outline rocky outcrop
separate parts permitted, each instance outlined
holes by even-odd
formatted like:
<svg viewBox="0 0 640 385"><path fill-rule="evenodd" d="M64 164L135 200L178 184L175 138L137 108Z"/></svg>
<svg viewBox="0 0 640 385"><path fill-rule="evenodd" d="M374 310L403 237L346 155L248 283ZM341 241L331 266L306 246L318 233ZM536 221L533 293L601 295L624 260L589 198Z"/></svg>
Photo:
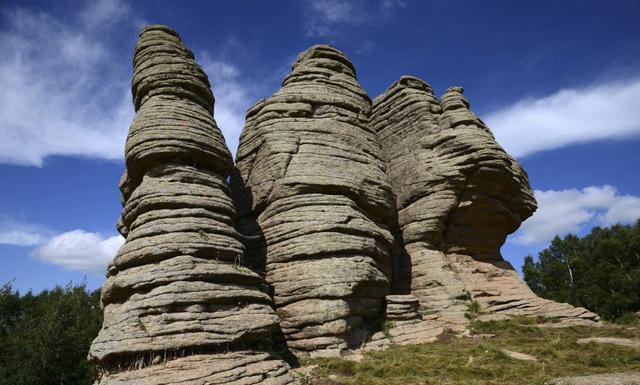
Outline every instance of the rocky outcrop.
<svg viewBox="0 0 640 385"><path fill-rule="evenodd" d="M535 211L536 204L525 172L516 160L508 155L497 143L488 127L471 111L460 87L450 87L440 99L435 97L430 86L419 78L404 76L374 101L371 121L380 139L396 201L398 221L393 277L399 291L410 292L420 300L420 308L424 318L442 321L454 325L466 324L465 314L470 301L478 301L481 312L556 318L572 321L598 321L598 316L584 309L541 299L528 288L508 262L502 259L500 249L507 236Z"/></svg>
<svg viewBox="0 0 640 385"><path fill-rule="evenodd" d="M391 322L421 319L419 311L419 301L414 295L390 295L386 297L386 320Z"/></svg>
<svg viewBox="0 0 640 385"><path fill-rule="evenodd" d="M404 345L434 342L445 332L445 323L441 321L428 320L424 320L419 311L419 299L412 295L390 295L386 297L386 305L385 320L382 324L382 330L377 332L372 335L363 348L366 351L370 351L383 350L394 344Z"/></svg>
<svg viewBox="0 0 640 385"><path fill-rule="evenodd" d="M226 180L232 168L231 156L213 117L213 97L207 78L175 31L164 26L152 25L142 30L135 52L132 91L136 114L128 134L125 151L126 171L121 181L123 209L118 228L127 240L109 266L102 292L104 311L104 325L91 347L89 357L103 369L98 384L287 384L292 383L287 364L271 352L271 338L279 323L262 278L242 265L244 248L232 222L235 211Z"/></svg>
<svg viewBox="0 0 640 385"><path fill-rule="evenodd" d="M354 67L343 53L329 46L320 45L312 47L299 55L281 89L268 99L260 101L248 111L237 155L237 169L232 178L232 189L238 208L237 226L245 237L251 267L264 271L267 282L272 285L276 310L281 319L281 327L289 348L296 353L334 351L361 344L367 338L368 328L382 316L385 295L389 292L389 251L393 238L387 225L393 218L393 200L378 139L369 122L371 101L356 79Z"/></svg>

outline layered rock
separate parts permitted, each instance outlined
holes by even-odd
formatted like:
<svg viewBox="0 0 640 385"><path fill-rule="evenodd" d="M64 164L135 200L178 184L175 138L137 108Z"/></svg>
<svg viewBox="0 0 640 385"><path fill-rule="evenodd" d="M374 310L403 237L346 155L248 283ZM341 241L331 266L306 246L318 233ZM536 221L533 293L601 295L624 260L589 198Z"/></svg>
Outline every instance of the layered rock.
<svg viewBox="0 0 640 385"><path fill-rule="evenodd" d="M176 32L164 26L153 25L144 27L135 50L132 91L136 114L128 134L125 151L126 171L121 181L123 209L118 228L127 240L109 266L102 292L104 323L89 352L89 359L97 362L103 372L98 384L290 384L287 364L271 352L271 338L277 328L278 321L262 278L242 265L244 248L232 221L235 211L226 180L232 168L231 156L213 117L213 96L206 76Z"/></svg>
<svg viewBox="0 0 640 385"><path fill-rule="evenodd" d="M419 78L404 76L374 101L371 121L380 139L396 201L398 225L394 255L398 256L393 262L393 278L400 291L410 292L419 299L421 312L426 319L435 319L454 324L464 324L469 300L479 301L483 312L497 312L511 315L542 316L578 321L598 321L598 316L584 309L541 299L530 290L499 251L507 236L535 211L536 203L529 185L527 175L518 162L507 154L497 143L488 127L471 111L460 87L450 87L440 99L435 97L430 86Z"/></svg>
<svg viewBox="0 0 640 385"><path fill-rule="evenodd" d="M421 319L419 311L419 301L414 295L390 295L386 297L386 320L391 322L398 321L406 321L410 320Z"/></svg>
<svg viewBox="0 0 640 385"><path fill-rule="evenodd" d="M330 46L313 46L299 55L281 89L268 99L260 101L248 111L237 155L237 171L232 177L232 189L239 213L237 224L245 238L251 266L264 272L267 282L272 285L275 305L288 346L293 352L336 351L361 344L366 338L368 328L382 315L385 296L388 292L389 251L393 238L386 224L391 222L394 214L393 200L378 139L369 122L371 101L356 79L354 67L344 54Z"/></svg>
<svg viewBox="0 0 640 385"><path fill-rule="evenodd" d="M362 349L369 351L383 350L394 344L404 345L434 342L445 332L449 325L441 321L428 320L424 320L419 311L419 300L415 296L406 294L386 296L386 303L385 321L382 325L382 330L373 334Z"/></svg>

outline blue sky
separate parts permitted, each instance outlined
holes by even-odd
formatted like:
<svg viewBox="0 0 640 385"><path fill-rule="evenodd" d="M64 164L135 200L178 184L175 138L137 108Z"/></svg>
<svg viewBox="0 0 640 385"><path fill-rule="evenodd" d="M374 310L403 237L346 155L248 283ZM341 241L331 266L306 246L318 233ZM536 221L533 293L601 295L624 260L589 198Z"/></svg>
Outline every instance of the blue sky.
<svg viewBox="0 0 640 385"><path fill-rule="evenodd" d="M0 267L0 283L14 279L14 288L37 291L85 278L91 288L102 284L104 268L122 242L114 227L120 210L117 182L123 170L123 142L133 114L129 88L132 54L139 29L146 23L164 23L176 28L210 77L216 99L215 116L231 150L235 151L247 108L260 98L273 94L298 53L314 43L331 43L345 52L355 64L360 82L373 98L404 73L425 78L439 95L450 85L462 85L475 111L491 126L499 142L524 165L541 208L507 241L502 253L518 269L526 254L537 254L555 234L586 233L592 226L631 222L640 217L640 24L640 1L447 2L398 0L362 1L330 0L314 1L263 1L135 2L98 0L94 1L0 1Z"/></svg>

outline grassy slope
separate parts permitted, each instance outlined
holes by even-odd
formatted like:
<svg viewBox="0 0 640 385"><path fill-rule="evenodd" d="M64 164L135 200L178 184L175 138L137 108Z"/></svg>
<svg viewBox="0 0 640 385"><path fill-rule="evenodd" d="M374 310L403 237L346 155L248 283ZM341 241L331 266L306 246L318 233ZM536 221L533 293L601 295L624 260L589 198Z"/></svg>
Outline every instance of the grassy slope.
<svg viewBox="0 0 640 385"><path fill-rule="evenodd" d="M420 345L396 346L382 352L367 353L361 363L336 359L316 359L304 364L317 366L310 375L302 375L299 381L304 385L345 385L360 384L383 385L438 384L493 385L546 384L550 378L573 375L640 370L640 350L618 346L597 344L578 345L575 340L582 337L610 336L640 339L640 325L624 326L608 325L600 328L578 327L559 329L543 329L533 326L534 320L521 319L509 321L475 322L473 326L474 334L488 333L495 334L495 338L458 338L446 337L436 343ZM526 353L538 357L538 363L513 360L502 353L501 348Z"/></svg>

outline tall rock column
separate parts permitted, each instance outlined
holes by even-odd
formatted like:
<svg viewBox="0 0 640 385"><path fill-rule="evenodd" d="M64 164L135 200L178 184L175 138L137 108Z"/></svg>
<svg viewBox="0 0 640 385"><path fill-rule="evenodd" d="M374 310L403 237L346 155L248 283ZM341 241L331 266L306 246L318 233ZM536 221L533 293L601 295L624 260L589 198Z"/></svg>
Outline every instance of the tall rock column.
<svg viewBox="0 0 640 385"><path fill-rule="evenodd" d="M393 215L393 201L377 136L369 124L371 101L356 79L354 67L344 54L330 46L320 45L310 48L299 55L281 89L268 99L259 102L247 112L247 122L241 136L237 159L237 171L232 178L232 188L239 212L237 223L246 240L251 265L265 272L267 282L273 287L276 310L289 348L296 353L327 351L336 352L349 346L358 346L366 340L369 327L383 314L384 297L388 293L389 249L393 239L387 226Z"/></svg>
<svg viewBox="0 0 640 385"><path fill-rule="evenodd" d="M518 162L507 154L497 143L488 127L471 111L460 87L449 88L440 100L435 97L430 86L419 78L405 76L388 88L386 92L375 100L371 120L380 138L396 200L400 240L396 243L404 246L405 258L398 261L393 277L419 299L423 316L463 324L467 301L473 299L479 302L483 311L488 313L497 312L511 315L544 316L572 321L598 321L598 316L584 309L541 299L528 288L509 263L502 259L500 249L507 236L535 211L536 203L529 185L527 175Z"/></svg>
<svg viewBox="0 0 640 385"><path fill-rule="evenodd" d="M135 50L132 91L136 114L128 134L125 151L126 171L121 181L123 211L118 227L127 240L109 266L102 292L104 323L89 352L89 357L103 369L98 384L290 384L287 364L270 352L271 337L277 328L278 319L260 276L241 265L244 248L231 222L235 212L226 180L232 168L231 156L213 117L213 96L206 76L176 32L165 26L151 25L143 29Z"/></svg>

